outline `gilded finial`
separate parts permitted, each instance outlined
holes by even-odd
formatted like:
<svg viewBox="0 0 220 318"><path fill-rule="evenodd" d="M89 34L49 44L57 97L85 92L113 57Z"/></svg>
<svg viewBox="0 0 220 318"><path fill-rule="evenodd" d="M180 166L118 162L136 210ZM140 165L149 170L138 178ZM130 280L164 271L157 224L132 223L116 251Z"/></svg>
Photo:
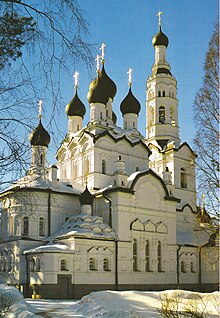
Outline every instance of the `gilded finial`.
<svg viewBox="0 0 220 318"><path fill-rule="evenodd" d="M103 42L100 48L101 52L102 65L103 63L104 65L104 60L105 50L106 44L104 43Z"/></svg>
<svg viewBox="0 0 220 318"><path fill-rule="evenodd" d="M160 29L161 26L161 15L164 13L160 11L157 13L158 19L158 25Z"/></svg>
<svg viewBox="0 0 220 318"><path fill-rule="evenodd" d="M132 84L132 75L133 69L130 67L127 73L128 75L128 84L131 88Z"/></svg>
<svg viewBox="0 0 220 318"><path fill-rule="evenodd" d="M75 71L73 76L74 80L74 88L77 89L78 88L78 84L79 72Z"/></svg>
<svg viewBox="0 0 220 318"><path fill-rule="evenodd" d="M39 113L38 118L41 119L42 117L42 109L43 101L41 100L39 100L38 105L39 109Z"/></svg>

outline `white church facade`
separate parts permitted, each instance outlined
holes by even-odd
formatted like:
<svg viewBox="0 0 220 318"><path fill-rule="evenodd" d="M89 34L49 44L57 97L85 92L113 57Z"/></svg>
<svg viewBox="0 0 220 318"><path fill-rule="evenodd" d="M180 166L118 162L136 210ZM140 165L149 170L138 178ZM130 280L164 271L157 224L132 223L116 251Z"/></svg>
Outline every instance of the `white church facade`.
<svg viewBox="0 0 220 318"><path fill-rule="evenodd" d="M131 68L129 72L129 90L120 107L123 118L123 127L117 126L117 119L112 107L117 88L113 80L109 78L105 70L104 44L102 48L101 70L97 58L97 76L90 84L87 98L89 103L90 121L84 128L82 124L86 109L78 95L76 82L75 95L66 108L68 119L68 131L56 155L57 163L48 167L46 158L50 140L50 136L43 126L40 117L38 127L30 134L30 142L32 149L31 167L26 175L0 194L2 203L1 222L0 259L0 277L5 275L28 296L47 298L78 298L92 291L107 289L120 290L136 289L141 290L158 290L178 287L195 290L216 290L218 282L218 253L215 237L201 226L198 216L206 212L197 207L195 177L196 155L186 142L181 143L179 136L178 113L177 83L166 57L166 52L169 42L167 36L163 33L159 21L159 30L152 40L155 51L155 60L151 74L147 80L146 99L146 134L145 138L138 130L138 117L141 106L132 91ZM205 222L209 222L208 214L203 214L206 218Z"/></svg>

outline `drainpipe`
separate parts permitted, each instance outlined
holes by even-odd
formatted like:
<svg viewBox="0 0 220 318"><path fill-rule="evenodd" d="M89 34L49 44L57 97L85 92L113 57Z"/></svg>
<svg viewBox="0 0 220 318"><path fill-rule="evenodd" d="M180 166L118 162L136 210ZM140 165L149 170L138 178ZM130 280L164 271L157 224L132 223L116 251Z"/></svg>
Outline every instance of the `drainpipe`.
<svg viewBox="0 0 220 318"><path fill-rule="evenodd" d="M104 199L107 201L108 201L109 205L109 226L112 227L112 201L107 197L103 194Z"/></svg>
<svg viewBox="0 0 220 318"><path fill-rule="evenodd" d="M115 245L115 289L117 292L118 288L118 241L116 238Z"/></svg>
<svg viewBox="0 0 220 318"><path fill-rule="evenodd" d="M181 245L178 245L177 254L177 287L179 288L180 281L180 277L179 264L179 259L180 257L179 252L181 248Z"/></svg>
<svg viewBox="0 0 220 318"><path fill-rule="evenodd" d="M48 236L52 235L51 234L51 193L49 189L48 191Z"/></svg>
<svg viewBox="0 0 220 318"><path fill-rule="evenodd" d="M29 270L28 261L27 254L25 254L26 271L26 277L25 288L26 286L25 291L25 295L23 296L28 297L29 297Z"/></svg>
<svg viewBox="0 0 220 318"><path fill-rule="evenodd" d="M202 246L199 246L199 288L201 292L202 283L201 274L202 269L201 254L201 250Z"/></svg>

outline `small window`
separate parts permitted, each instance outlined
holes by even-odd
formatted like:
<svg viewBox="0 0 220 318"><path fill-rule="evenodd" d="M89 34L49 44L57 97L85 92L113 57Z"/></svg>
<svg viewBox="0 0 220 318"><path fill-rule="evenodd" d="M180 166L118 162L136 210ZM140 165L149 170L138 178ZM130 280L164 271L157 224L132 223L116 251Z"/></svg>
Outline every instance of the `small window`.
<svg viewBox="0 0 220 318"><path fill-rule="evenodd" d="M136 170L136 172L140 171L139 167L137 165Z"/></svg>
<svg viewBox="0 0 220 318"><path fill-rule="evenodd" d="M105 174L106 174L106 161L104 160L102 160L102 173Z"/></svg>
<svg viewBox="0 0 220 318"><path fill-rule="evenodd" d="M137 239L134 239L133 242L133 271L138 271L138 248Z"/></svg>
<svg viewBox="0 0 220 318"><path fill-rule="evenodd" d="M34 271L36 271L36 259L34 256L32 259L32 265L31 263L32 267L31 270Z"/></svg>
<svg viewBox="0 0 220 318"><path fill-rule="evenodd" d="M27 236L29 233L29 222L28 217L24 217L23 220L23 235Z"/></svg>
<svg viewBox="0 0 220 318"><path fill-rule="evenodd" d="M190 269L192 273L195 273L196 272L195 268L195 264L192 260L190 263Z"/></svg>
<svg viewBox="0 0 220 318"><path fill-rule="evenodd" d="M133 128L135 128L135 122L133 122Z"/></svg>
<svg viewBox="0 0 220 318"><path fill-rule="evenodd" d="M38 257L36 264L36 269L37 271L41 271L41 261Z"/></svg>
<svg viewBox="0 0 220 318"><path fill-rule="evenodd" d="M150 251L149 240L146 240L145 251L145 269L146 271L150 271Z"/></svg>
<svg viewBox="0 0 220 318"><path fill-rule="evenodd" d="M40 163L43 164L43 155L41 153L40 158Z"/></svg>
<svg viewBox="0 0 220 318"><path fill-rule="evenodd" d="M81 130L80 129L80 127L78 123L77 125L77 131Z"/></svg>
<svg viewBox="0 0 220 318"><path fill-rule="evenodd" d="M187 188L187 174L185 169L183 168L181 168L180 171L180 182L181 188Z"/></svg>
<svg viewBox="0 0 220 318"><path fill-rule="evenodd" d="M96 270L95 261L95 259L94 258L90 258L89 261L89 270L92 270L90 271L95 270Z"/></svg>
<svg viewBox="0 0 220 318"><path fill-rule="evenodd" d="M186 273L185 263L186 262L182 261L181 260L180 267L182 273Z"/></svg>
<svg viewBox="0 0 220 318"><path fill-rule="evenodd" d="M166 107L163 106L159 107L159 122L160 124L164 124L165 122L165 108Z"/></svg>
<svg viewBox="0 0 220 318"><path fill-rule="evenodd" d="M158 268L158 272L162 272L162 250L161 243L162 242L158 241L157 250L157 258Z"/></svg>
<svg viewBox="0 0 220 318"><path fill-rule="evenodd" d="M103 270L106 271L110 271L110 268L109 261L106 257L104 260L103 258Z"/></svg>
<svg viewBox="0 0 220 318"><path fill-rule="evenodd" d="M127 129L127 122L125 122L125 129Z"/></svg>
<svg viewBox="0 0 220 318"><path fill-rule="evenodd" d="M158 92L158 97L161 97L161 91Z"/></svg>
<svg viewBox="0 0 220 318"><path fill-rule="evenodd" d="M40 217L39 222L39 236L45 236L45 221L43 217Z"/></svg>
<svg viewBox="0 0 220 318"><path fill-rule="evenodd" d="M103 119L102 112L100 112L100 119Z"/></svg>
<svg viewBox="0 0 220 318"><path fill-rule="evenodd" d="M121 180L121 185L124 186L124 182L122 181Z"/></svg>
<svg viewBox="0 0 220 318"><path fill-rule="evenodd" d="M165 95L165 91L163 91L163 97L167 96Z"/></svg>
<svg viewBox="0 0 220 318"><path fill-rule="evenodd" d="M61 259L60 264L60 270L63 271L67 271L67 264L65 259Z"/></svg>
<svg viewBox="0 0 220 318"><path fill-rule="evenodd" d="M108 110L106 110L106 115L108 118Z"/></svg>

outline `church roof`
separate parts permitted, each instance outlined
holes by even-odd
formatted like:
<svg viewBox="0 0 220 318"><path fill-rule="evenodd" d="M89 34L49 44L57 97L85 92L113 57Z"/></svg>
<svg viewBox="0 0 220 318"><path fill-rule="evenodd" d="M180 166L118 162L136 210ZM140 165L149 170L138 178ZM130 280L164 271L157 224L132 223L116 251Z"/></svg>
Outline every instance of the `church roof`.
<svg viewBox="0 0 220 318"><path fill-rule="evenodd" d="M130 87L127 95L121 103L120 108L121 111L123 115L128 113L132 113L139 114L141 107L141 106L139 102L133 94Z"/></svg>
<svg viewBox="0 0 220 318"><path fill-rule="evenodd" d="M78 94L76 89L73 99L67 104L66 108L66 112L67 116L78 116L84 118L85 112L86 114L86 109L84 105L80 99L79 100Z"/></svg>
<svg viewBox="0 0 220 318"><path fill-rule="evenodd" d="M157 46L162 45L168 47L169 41L167 36L162 32L161 27L160 25L159 30L159 32L153 37L152 42L152 43L154 47Z"/></svg>
<svg viewBox="0 0 220 318"><path fill-rule="evenodd" d="M98 103L107 104L109 98L115 99L114 98L116 94L117 88L115 84L105 72L104 63L101 71L98 71L98 76L90 83L89 90L87 96L88 102L91 103Z"/></svg>
<svg viewBox="0 0 220 318"><path fill-rule="evenodd" d="M38 126L32 131L29 137L30 142L32 146L44 146L48 147L48 146L50 142L50 136L48 132L46 131L41 122L41 120L40 118Z"/></svg>
<svg viewBox="0 0 220 318"><path fill-rule="evenodd" d="M94 200L94 197L93 196L89 191L87 187L87 184L86 187L84 191L82 193L79 198L79 200L82 206L83 205L92 205Z"/></svg>
<svg viewBox="0 0 220 318"><path fill-rule="evenodd" d="M82 213L71 217L64 223L60 229L47 239L51 241L50 242L54 241L58 239L67 239L70 237L76 236L85 237L89 238L92 237L107 239L115 239L116 236L113 230L110 226L103 222L103 218L98 216L89 215L87 214Z"/></svg>

